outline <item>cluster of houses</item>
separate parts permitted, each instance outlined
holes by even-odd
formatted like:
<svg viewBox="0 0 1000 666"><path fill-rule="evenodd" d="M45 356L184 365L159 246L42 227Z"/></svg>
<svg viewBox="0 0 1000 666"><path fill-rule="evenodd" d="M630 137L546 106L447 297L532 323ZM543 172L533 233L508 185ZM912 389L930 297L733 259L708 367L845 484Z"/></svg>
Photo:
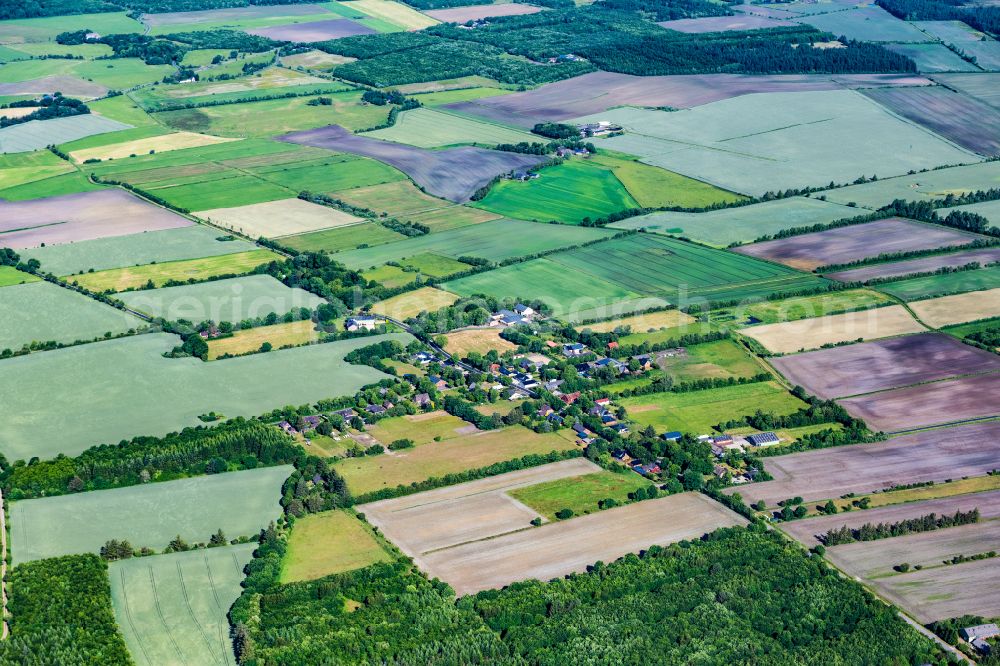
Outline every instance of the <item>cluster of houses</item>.
<svg viewBox="0 0 1000 666"><path fill-rule="evenodd" d="M963 628L959 632L962 639L966 641L976 649L982 656L989 656L992 652L992 646L986 641L989 639L1000 637L1000 627L995 623L990 623L986 624L978 625Z"/></svg>
<svg viewBox="0 0 1000 666"><path fill-rule="evenodd" d="M540 174L536 172L519 170L514 170L507 175L510 180L522 181L526 181L540 178Z"/></svg>
<svg viewBox="0 0 1000 666"><path fill-rule="evenodd" d="M584 377L591 377L594 371L608 367L612 369L615 375L628 375L632 372L629 368L629 363L623 360L602 356L594 360L580 363L575 366L578 373ZM568 358L573 358L585 355L591 352L589 348L581 343L568 343L561 346L561 353ZM656 362L652 354L641 354L630 357L631 359L637 361L639 365L638 372L644 372L652 368ZM617 348L617 343L609 343L609 349Z"/></svg>
<svg viewBox="0 0 1000 666"><path fill-rule="evenodd" d="M584 58L574 54L570 53L548 58L548 62L551 64L562 62L580 62L584 60Z"/></svg>
<svg viewBox="0 0 1000 666"><path fill-rule="evenodd" d="M529 324L537 319L538 314L532 307L519 303L514 306L512 310L503 309L491 314L489 322L489 327L512 327L510 326Z"/></svg>
<svg viewBox="0 0 1000 666"><path fill-rule="evenodd" d="M590 123L578 125L580 132L581 138L606 136L613 133L622 132L624 127L607 121L600 121L596 123Z"/></svg>
<svg viewBox="0 0 1000 666"><path fill-rule="evenodd" d="M747 447L760 447L777 445L780 441L779 437L773 432L762 432L743 436L736 436L725 434L713 436L707 435L698 436L699 441L705 441L711 444L712 452L717 458L723 458L729 450L744 453Z"/></svg>

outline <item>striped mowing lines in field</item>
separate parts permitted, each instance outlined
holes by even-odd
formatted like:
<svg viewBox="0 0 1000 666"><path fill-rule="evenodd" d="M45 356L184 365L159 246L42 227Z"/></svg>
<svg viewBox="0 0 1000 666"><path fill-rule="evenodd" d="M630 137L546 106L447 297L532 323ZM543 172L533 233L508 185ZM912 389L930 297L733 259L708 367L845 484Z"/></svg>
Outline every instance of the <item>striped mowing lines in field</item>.
<svg viewBox="0 0 1000 666"><path fill-rule="evenodd" d="M170 664L228 665L234 663L227 616L228 609L240 594L244 568L251 559L256 543L222 547L113 562L109 568L112 599L115 615L133 658L141 666L158 666Z"/></svg>

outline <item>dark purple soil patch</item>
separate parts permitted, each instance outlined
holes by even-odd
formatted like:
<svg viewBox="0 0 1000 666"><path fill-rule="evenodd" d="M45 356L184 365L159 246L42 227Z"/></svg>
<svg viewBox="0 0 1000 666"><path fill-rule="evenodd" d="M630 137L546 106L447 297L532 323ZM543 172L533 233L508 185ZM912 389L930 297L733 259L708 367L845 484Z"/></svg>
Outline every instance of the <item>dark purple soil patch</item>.
<svg viewBox="0 0 1000 666"><path fill-rule="evenodd" d="M91 98L101 97L108 92L108 88L73 76L63 75L57 75L13 83L0 83L0 96L31 95L51 94L55 92L61 92L68 96Z"/></svg>
<svg viewBox="0 0 1000 666"><path fill-rule="evenodd" d="M323 41L351 36L377 33L374 29L348 19L333 19L331 20L274 26L246 31L251 34L269 38L274 40L304 43Z"/></svg>
<svg viewBox="0 0 1000 666"><path fill-rule="evenodd" d="M464 23L468 21L492 17L508 16L532 14L541 11L541 8L519 3L497 5L493 4L475 5L445 9L426 11L422 13L443 22Z"/></svg>
<svg viewBox="0 0 1000 666"><path fill-rule="evenodd" d="M694 34L731 31L740 31L792 26L799 25L791 21L776 19L755 15L736 15L673 20L657 23L663 28L680 32Z"/></svg>
<svg viewBox="0 0 1000 666"><path fill-rule="evenodd" d="M916 250L965 245L981 237L942 226L927 224L896 217L888 219L747 245L734 249L735 252L784 264L802 270L811 271L820 266L845 263L882 254Z"/></svg>
<svg viewBox="0 0 1000 666"><path fill-rule="evenodd" d="M255 6L208 10L202 10L156 14L146 14L142 16L142 22L151 26L194 24L209 22L230 21L278 16L304 16L328 13L328 9L316 4L287 5L276 6Z"/></svg>
<svg viewBox="0 0 1000 666"><path fill-rule="evenodd" d="M839 401L852 415L865 421L871 429L887 432L898 432L918 428L1000 415L1000 374L990 374L931 383L845 399ZM998 460L996 448L994 443L994 457Z"/></svg>
<svg viewBox="0 0 1000 666"><path fill-rule="evenodd" d="M875 279L889 277L936 271L940 268L949 267L957 267L976 262L983 265L1000 261L1000 248L985 248L898 262L881 264L828 274L824 277L846 282L863 282Z"/></svg>
<svg viewBox="0 0 1000 666"><path fill-rule="evenodd" d="M0 202L0 247L19 249L126 235L148 231L168 229L190 226L192 222L170 211L148 203L122 190L111 189L17 202Z"/></svg>
<svg viewBox="0 0 1000 666"><path fill-rule="evenodd" d="M469 201L474 193L497 176L511 171L527 169L543 161L543 157L498 151L466 146L435 151L354 135L337 124L327 127L291 133L278 137L278 140L370 157L393 166L407 174L414 182L432 195L460 203Z"/></svg>
<svg viewBox="0 0 1000 666"><path fill-rule="evenodd" d="M827 399L873 392L957 376L1000 370L1000 356L965 344L950 336L938 333L928 333L874 341L780 357L772 360L773 365L794 384L801 385L811 393Z"/></svg>
<svg viewBox="0 0 1000 666"><path fill-rule="evenodd" d="M755 76L732 74L657 76L642 77L608 72L595 72L545 85L530 91L446 105L445 108L495 121L529 128L539 122L564 120L603 112L611 108L624 105L654 107L689 108L750 93L818 91L867 87L927 85L932 82L917 75L884 74L830 75L775 75Z"/></svg>
<svg viewBox="0 0 1000 666"><path fill-rule="evenodd" d="M893 112L935 132L958 145L983 155L990 156L1000 155L1000 110L970 96L952 91L943 87L936 86L927 88L863 90L864 94Z"/></svg>
<svg viewBox="0 0 1000 666"><path fill-rule="evenodd" d="M727 489L726 493L739 492L748 504L763 500L773 508L778 501L797 496L813 501L836 498L848 493L866 493L898 485L984 475L997 467L1000 422L985 422L917 433L896 437L884 442L846 446L774 457L764 459L764 467L775 480Z"/></svg>

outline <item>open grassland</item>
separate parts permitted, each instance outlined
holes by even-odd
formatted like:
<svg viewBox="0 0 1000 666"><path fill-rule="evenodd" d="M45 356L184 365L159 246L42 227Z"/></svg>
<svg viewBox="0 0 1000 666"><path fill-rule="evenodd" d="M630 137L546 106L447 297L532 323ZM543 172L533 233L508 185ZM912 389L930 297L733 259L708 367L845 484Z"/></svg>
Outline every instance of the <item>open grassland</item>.
<svg viewBox="0 0 1000 666"><path fill-rule="evenodd" d="M442 208L449 209L455 206L452 203L426 194L419 189L408 179L393 178L391 182L360 187L336 187L335 196L353 205L364 207L379 213L403 219L407 219L412 215L434 211ZM392 171L402 176L401 172Z"/></svg>
<svg viewBox="0 0 1000 666"><path fill-rule="evenodd" d="M1000 316L1000 288L993 289L912 302L908 305L920 319L929 326L937 328L948 325L957 324Z"/></svg>
<svg viewBox="0 0 1000 666"><path fill-rule="evenodd" d="M149 289L124 293L117 297L129 307L155 317L162 317L169 320L185 319L194 322L209 320L216 322L238 322L245 319L263 317L273 312L280 315L302 307L315 308L324 300L300 288L290 288L268 275L249 276L159 289Z"/></svg>
<svg viewBox="0 0 1000 666"><path fill-rule="evenodd" d="M294 192L307 191L330 194L339 197L340 191L397 183L412 186L403 173L383 163L370 159L318 150L310 150L301 155L293 153L288 156L289 160L258 166L250 166L246 169L255 176L287 188ZM447 203L431 199L439 204ZM387 186L384 190L393 190Z"/></svg>
<svg viewBox="0 0 1000 666"><path fill-rule="evenodd" d="M252 75L220 80L209 80L173 85L167 85L133 91L130 95L148 110L156 111L163 110L164 103L168 100L202 101L200 98L228 100L232 94L255 93L279 89L283 92L290 88L295 92L307 90L309 85L323 84L324 89L348 89L348 86L310 75L279 67L269 67ZM212 70L211 75L218 76L218 70ZM244 59L240 66L250 61ZM263 56L269 60L269 53Z"/></svg>
<svg viewBox="0 0 1000 666"><path fill-rule="evenodd" d="M461 358L467 357L469 353L474 352L484 354L491 350L495 350L499 353L516 349L518 346L501 338L499 330L494 328L488 329L470 329L447 334L447 343L445 347L448 352Z"/></svg>
<svg viewBox="0 0 1000 666"><path fill-rule="evenodd" d="M90 182L83 174L74 171L62 174L0 190L0 197L9 201L23 201L61 195L97 191L103 188Z"/></svg>
<svg viewBox="0 0 1000 666"><path fill-rule="evenodd" d="M843 35L850 39L877 42L928 42L932 40L929 36L909 23L893 16L879 6L870 6L850 7L842 11L833 11L821 14L807 15L798 21L838 36Z"/></svg>
<svg viewBox="0 0 1000 666"><path fill-rule="evenodd" d="M756 340L769 350L776 353L793 353L798 351L818 348L828 344L834 344L857 340L868 340L922 332L926 329L901 305L891 305L873 309L772 324L767 324L743 328L740 333Z"/></svg>
<svg viewBox="0 0 1000 666"><path fill-rule="evenodd" d="M400 261L400 266L386 265L363 272L365 279L378 282L389 288L399 287L411 283L423 274L432 277L444 277L468 269L469 265L441 255L427 254L419 254Z"/></svg>
<svg viewBox="0 0 1000 666"><path fill-rule="evenodd" d="M215 224L231 229L251 238L275 238L361 223L362 219L339 210L295 198L291 198L231 208L223 208L199 211L198 216Z"/></svg>
<svg viewBox="0 0 1000 666"><path fill-rule="evenodd" d="M308 102L314 97L300 97L162 112L155 115L159 121L174 129L233 137L255 137L272 136L284 133L321 127L335 123L353 130L363 129L383 123L389 110L384 107L361 104L361 92L351 91L322 95L332 100L332 105L309 106Z"/></svg>
<svg viewBox="0 0 1000 666"><path fill-rule="evenodd" d="M41 279L32 274L20 271L11 266L0 266L0 287L5 287L30 283L39 281Z"/></svg>
<svg viewBox="0 0 1000 666"><path fill-rule="evenodd" d="M893 218L753 244L737 248L735 252L785 264L803 270L812 270L820 266L843 263L876 256L883 254L964 245L982 237L943 226L927 224L901 218Z"/></svg>
<svg viewBox="0 0 1000 666"><path fill-rule="evenodd" d="M52 457L59 453L74 455L93 445L115 442L140 435L161 435L201 423L197 416L213 411L229 417L257 415L285 404L304 404L351 393L386 376L368 366L350 365L342 357L353 349L391 338L406 344L413 338L403 334L352 339L206 363L194 358L163 358L163 354L181 343L176 335L148 334L4 360L0 381L5 407L20 417L0 422L0 447L9 460ZM273 382L280 377L292 378L276 393ZM87 387L100 387L100 391L80 391Z"/></svg>
<svg viewBox="0 0 1000 666"><path fill-rule="evenodd" d="M540 142L541 138L528 132L465 117L443 111L426 108L418 108L400 113L396 122L392 127L364 134L374 138L428 148L460 144L482 144L490 147L503 143L515 144L521 142Z"/></svg>
<svg viewBox="0 0 1000 666"><path fill-rule="evenodd" d="M275 350L285 346L297 346L318 340L318 334L315 329L315 325L310 319L301 321L284 323L237 331L230 337L213 339L208 341L208 359L213 360L225 354L236 355L259 350L262 344L266 342L271 344Z"/></svg>
<svg viewBox="0 0 1000 666"><path fill-rule="evenodd" d="M580 223L584 218L595 219L616 212L639 206L612 170L595 162L573 159L558 165L541 169L539 178L526 181L502 180L494 185L487 196L473 205L511 218L541 221L553 220L574 224Z"/></svg>
<svg viewBox="0 0 1000 666"><path fill-rule="evenodd" d="M102 34L137 33L142 32L142 25L127 16L124 11L114 13L94 13L38 18L9 20L0 23L0 43L9 43L53 41L59 33L73 30L88 29L100 32Z"/></svg>
<svg viewBox="0 0 1000 666"><path fill-rule="evenodd" d="M652 483L640 475L628 470L618 472L602 471L570 478L551 481L510 491L509 496L526 505L551 521L556 520L556 512L568 508L577 516L598 511L598 502L609 499L622 503L628 502L630 493L649 487Z"/></svg>
<svg viewBox="0 0 1000 666"><path fill-rule="evenodd" d="M129 97L124 95L101 99L87 104L93 112L111 119L138 127L143 126L157 126L156 122L140 107ZM164 133L169 132L165 128L161 128Z"/></svg>
<svg viewBox="0 0 1000 666"><path fill-rule="evenodd" d="M720 340L686 347L686 355L678 357L663 357L659 359L658 364L661 371L678 382L709 378L750 377L761 372L762 368L740 344L732 340Z"/></svg>
<svg viewBox="0 0 1000 666"><path fill-rule="evenodd" d="M6 349L17 350L28 343L53 341L64 343L89 340L109 334L119 335L144 324L141 320L131 315L72 291L47 282L29 280L29 284L19 284L4 287L0 293L0 309L4 313L0 320L0 350Z"/></svg>
<svg viewBox="0 0 1000 666"><path fill-rule="evenodd" d="M282 583L313 580L337 573L353 570L379 562L390 561L391 557L381 545L368 526L352 513L342 510L334 510L309 515L297 520L289 538L287 551L283 561L280 579Z"/></svg>
<svg viewBox="0 0 1000 666"><path fill-rule="evenodd" d="M944 567L915 571L902 575L876 579L872 582L881 595L905 609L919 621L928 622L969 614L991 617L1000 616L1000 561L993 558Z"/></svg>
<svg viewBox="0 0 1000 666"><path fill-rule="evenodd" d="M689 208L699 208L721 203L731 203L743 200L742 196L667 170L645 164L630 156L622 155L611 155L607 150L590 157L589 160L612 169L614 174L640 206L652 208L674 206Z"/></svg>
<svg viewBox="0 0 1000 666"><path fill-rule="evenodd" d="M133 660L140 666L157 666L173 663L196 663L208 666L229 666L232 662L232 644L229 636L228 609L242 592L243 569L251 561L255 543L117 561L109 566L112 602L117 620Z"/></svg>
<svg viewBox="0 0 1000 666"><path fill-rule="evenodd" d="M366 432L386 446L399 439L410 439L417 446L454 438L476 432L475 427L459 418L439 410L418 414L387 418L367 427Z"/></svg>
<svg viewBox="0 0 1000 666"><path fill-rule="evenodd" d="M101 97L110 89L120 90L158 81L175 71L170 65L148 65L138 58L86 59L85 58L41 58L0 64L0 92L5 95L53 93L53 84L64 88L64 94L88 98ZM4 85L13 83L21 86Z"/></svg>
<svg viewBox="0 0 1000 666"><path fill-rule="evenodd" d="M365 222L360 224L334 228L300 235L286 236L281 239L281 245L303 252L320 252L333 253L356 249L361 246L368 247L405 239L406 237L377 223Z"/></svg>
<svg viewBox="0 0 1000 666"><path fill-rule="evenodd" d="M847 206L805 197L791 197L739 207L695 213L663 211L616 222L608 226L620 229L645 229L650 232L687 237L697 241L720 247L752 241L763 236L773 234L785 229L826 223L857 216L859 211Z"/></svg>
<svg viewBox="0 0 1000 666"><path fill-rule="evenodd" d="M946 215L954 211L960 211L974 213L981 215L986 218L994 225L1000 224L1000 200L992 200L971 204L940 209L939 215ZM1000 81L1000 76L997 80Z"/></svg>
<svg viewBox="0 0 1000 666"><path fill-rule="evenodd" d="M476 257L498 262L515 257L538 253L606 238L611 232L600 229L576 227L561 225L545 225L517 220L497 220L432 234L409 238L398 242L343 252L336 255L336 259L350 268L362 269L381 265L389 261L397 261L420 254L434 254L456 258L463 256Z"/></svg>
<svg viewBox="0 0 1000 666"><path fill-rule="evenodd" d="M201 146L236 140L188 132L177 132L154 137L120 143L115 143L105 146L73 151L70 155L74 161L81 162L93 159L101 160L127 158L132 155L156 153Z"/></svg>
<svg viewBox="0 0 1000 666"><path fill-rule="evenodd" d="M880 177L878 181L829 190L822 193L831 201L846 204L853 202L862 207L874 209L887 205L896 199L915 201L943 198L949 194L957 194L989 189L1000 186L1000 161L991 161L972 165L953 167L891 178Z"/></svg>
<svg viewBox="0 0 1000 666"><path fill-rule="evenodd" d="M898 281L878 286L880 289L905 301L924 299L947 294L956 294L965 292L991 290L1000 288L1000 266L975 270L929 276Z"/></svg>
<svg viewBox="0 0 1000 666"><path fill-rule="evenodd" d="M339 65L354 61L357 59L333 54L328 54L322 51L314 50L287 56L281 57L281 62L284 66L297 68L300 67L307 69L322 71L330 70Z"/></svg>
<svg viewBox="0 0 1000 666"><path fill-rule="evenodd" d="M969 323L949 326L940 329L944 332L959 338L964 338L973 333L981 332L987 330L1000 326L1000 318L991 318Z"/></svg>
<svg viewBox="0 0 1000 666"><path fill-rule="evenodd" d="M39 181L73 171L72 166L47 150L32 152L0 155L0 196L3 196L2 190L33 182Z"/></svg>
<svg viewBox="0 0 1000 666"><path fill-rule="evenodd" d="M545 454L553 451L570 449L575 446L570 436L557 433L539 434L520 426L463 436L372 457L350 458L338 462L335 467L344 478L352 494L360 495L386 488L392 488L471 469L475 469L533 454Z"/></svg>
<svg viewBox="0 0 1000 666"><path fill-rule="evenodd" d="M443 290L432 287L422 287L422 288L392 297L374 304L370 309L373 313L391 317L398 320L403 320L415 316L424 311L432 312L448 306L457 300L458 296Z"/></svg>
<svg viewBox="0 0 1000 666"><path fill-rule="evenodd" d="M653 331L634 332L619 339L619 343L632 345L647 342L651 344L658 344L670 340L674 340L686 334L702 334L719 331L721 327L711 322L695 321L688 323L683 323L677 326L660 328Z"/></svg>
<svg viewBox="0 0 1000 666"><path fill-rule="evenodd" d="M692 323L696 320L692 316L675 309L666 310L623 317L577 326L578 330L589 330L601 333L613 331L620 328L629 327L636 332L645 332L651 329L670 328Z"/></svg>
<svg viewBox="0 0 1000 666"><path fill-rule="evenodd" d="M842 399L841 403L852 415L865 421L872 429L887 432L898 432L936 425L1000 416L1000 374L995 373L947 380Z"/></svg>
<svg viewBox="0 0 1000 666"><path fill-rule="evenodd" d="M979 161L979 157L901 119L855 91L847 90L769 93L744 95L674 112L621 107L572 120L579 123L609 121L625 127L624 135L601 140L598 145L640 157L645 162L736 192L758 195L771 191L853 181L862 174L877 173L881 178L945 164L959 164ZM815 160L816 154L828 155L828 159Z"/></svg>
<svg viewBox="0 0 1000 666"><path fill-rule="evenodd" d="M867 393L943 379L948 377L1000 370L1000 356L963 344L951 336L938 333L926 333L825 349L772 359L772 364L793 383L802 386L811 393L827 399Z"/></svg>
<svg viewBox="0 0 1000 666"><path fill-rule="evenodd" d="M766 458L765 468L773 477L772 481L757 483L726 491L740 493L748 504L763 500L772 507L781 500L799 496L810 502L837 498L848 493L861 494L900 485L984 475L996 468L996 455L993 443L1000 434L1000 422L985 422L926 431L891 438L887 441L798 453Z"/></svg>
<svg viewBox="0 0 1000 666"><path fill-rule="evenodd" d="M112 132L129 128L130 126L93 114L89 114L45 120L33 120L0 129L0 152L7 153L27 152L42 149L49 145L62 143L93 135Z"/></svg>
<svg viewBox="0 0 1000 666"><path fill-rule="evenodd" d="M291 466L278 466L184 479L151 484L15 502L11 506L11 523L17 526L11 533L11 553L16 563L74 553L97 552L110 538L127 539L135 547L147 546L161 551L177 534L190 543L206 542L220 528L231 538L253 535L282 514L279 502L282 484L292 470Z"/></svg>
<svg viewBox="0 0 1000 666"><path fill-rule="evenodd" d="M663 393L646 395L623 399L619 402L627 410L629 417L643 427L652 426L659 430L677 430L696 435L712 433L716 424L752 414L759 410L780 415L791 414L807 405L774 382L757 383L682 393Z"/></svg>
<svg viewBox="0 0 1000 666"><path fill-rule="evenodd" d="M596 561L612 561L624 555L656 545L665 545L686 539L696 539L719 528L746 524L741 517L699 493L684 493L633 504L529 530L522 530L491 539L464 544L420 556L416 561L430 575L448 582L459 595L500 588L517 581L530 579L547 580L561 577L573 572L583 572Z"/></svg>
<svg viewBox="0 0 1000 666"><path fill-rule="evenodd" d="M202 225L192 225L187 227L90 240L18 251L22 258L37 258L45 272L62 275L159 262L209 257L248 252L255 249L254 245L241 240L218 240L224 235L216 230Z"/></svg>
<svg viewBox="0 0 1000 666"><path fill-rule="evenodd" d="M59 145L60 150L67 153L93 149L121 143L128 143L166 136L170 134L170 130L154 125L142 125L128 129L86 137ZM142 154L150 154L148 150L143 153L132 153L124 157L133 158Z"/></svg>
<svg viewBox="0 0 1000 666"><path fill-rule="evenodd" d="M838 313L870 309L894 303L893 299L881 293L868 289L855 289L853 290L835 291L808 296L796 297L773 301L751 302L711 313L710 319L722 323L738 323L755 319L764 324L794 321Z"/></svg>
<svg viewBox="0 0 1000 666"><path fill-rule="evenodd" d="M282 260L282 256L270 250L257 249L246 252L203 258L148 264L139 266L104 270L68 276L67 280L98 293L108 291L120 292L132 288L155 288L170 282L185 282L189 280L199 281L225 275L236 275L249 273L260 265Z"/></svg>

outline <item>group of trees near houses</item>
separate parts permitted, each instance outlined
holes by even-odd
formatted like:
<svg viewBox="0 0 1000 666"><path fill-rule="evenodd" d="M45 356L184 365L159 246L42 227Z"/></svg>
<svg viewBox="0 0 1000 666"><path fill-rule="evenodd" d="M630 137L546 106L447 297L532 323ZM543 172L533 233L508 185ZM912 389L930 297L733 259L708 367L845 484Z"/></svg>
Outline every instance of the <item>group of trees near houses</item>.
<svg viewBox="0 0 1000 666"><path fill-rule="evenodd" d="M951 527L977 523L980 518L980 511L976 508L969 511L958 511L954 514L939 516L933 513L918 517L899 521L892 523L866 523L856 529L845 526L828 531L820 538L826 546L834 546L857 541L870 541Z"/></svg>
<svg viewBox="0 0 1000 666"><path fill-rule="evenodd" d="M721 529L702 539L651 549L609 564L596 563L588 572L549 582L530 581L456 600L445 583L428 580L407 561L385 563L313 581L283 585L277 583L284 542L278 533L260 549L262 555L251 564L245 592L233 608L238 659L243 666L270 664L363 663L423 664L430 663L508 664L623 663L878 663L883 664L948 663L935 645L899 620L895 611L775 533L758 527Z"/></svg>

